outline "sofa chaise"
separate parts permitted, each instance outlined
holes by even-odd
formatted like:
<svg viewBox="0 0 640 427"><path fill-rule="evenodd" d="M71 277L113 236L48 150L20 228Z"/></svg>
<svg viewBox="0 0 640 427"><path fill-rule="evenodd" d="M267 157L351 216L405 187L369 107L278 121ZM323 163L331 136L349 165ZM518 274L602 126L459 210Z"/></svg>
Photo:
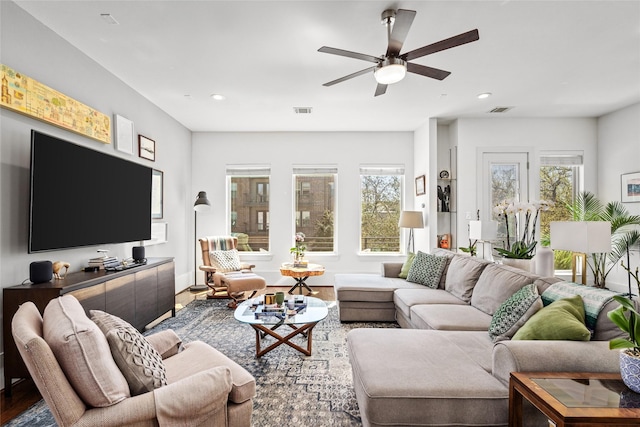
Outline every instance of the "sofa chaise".
<svg viewBox="0 0 640 427"><path fill-rule="evenodd" d="M590 341L548 340L512 340L504 336L496 337L489 334L494 315L506 301L529 290L540 295L551 286L560 282L558 278L544 278L522 270L435 248L431 254L447 258L435 289L398 278L403 263L384 263L382 274L338 274L335 278L335 291L341 321L397 321L403 329L353 329L347 336L348 351L352 368L354 387L364 426L434 426L500 426L508 424L509 373L516 371L574 371L619 372L618 353L608 349L608 340L620 333L605 314L618 304L607 299L594 319L595 324ZM528 425L540 425L540 414L530 406L525 414Z"/></svg>

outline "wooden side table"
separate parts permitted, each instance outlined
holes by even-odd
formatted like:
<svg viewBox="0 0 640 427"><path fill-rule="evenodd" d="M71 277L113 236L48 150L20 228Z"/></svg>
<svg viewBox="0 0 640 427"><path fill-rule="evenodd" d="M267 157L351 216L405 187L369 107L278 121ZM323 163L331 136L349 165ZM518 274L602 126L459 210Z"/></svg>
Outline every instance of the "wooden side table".
<svg viewBox="0 0 640 427"><path fill-rule="evenodd" d="M583 427L604 425L611 426L640 426L640 396L627 388L622 381L619 374L601 373L541 372L512 372L510 379L509 408L509 426L518 427L523 426L523 398L529 401L549 419L549 426Z"/></svg>
<svg viewBox="0 0 640 427"><path fill-rule="evenodd" d="M289 289L288 293L291 294L298 288L301 295L303 287L308 291L308 295L313 295L317 294L306 284L306 280L310 277L315 276L319 276L324 274L324 266L317 264L310 264L306 267L295 267L291 264L286 263L281 265L280 269L281 275L291 277L297 282Z"/></svg>

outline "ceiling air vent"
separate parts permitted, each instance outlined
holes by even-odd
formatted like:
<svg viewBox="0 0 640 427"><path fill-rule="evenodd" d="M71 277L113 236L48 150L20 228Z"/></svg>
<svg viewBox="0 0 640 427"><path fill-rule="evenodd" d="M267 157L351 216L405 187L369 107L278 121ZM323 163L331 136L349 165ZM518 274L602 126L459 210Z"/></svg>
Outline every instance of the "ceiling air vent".
<svg viewBox="0 0 640 427"><path fill-rule="evenodd" d="M294 107L294 112L297 114L311 114L312 110L312 107Z"/></svg>
<svg viewBox="0 0 640 427"><path fill-rule="evenodd" d="M489 113L505 113L513 108L514 107L496 107L489 111Z"/></svg>

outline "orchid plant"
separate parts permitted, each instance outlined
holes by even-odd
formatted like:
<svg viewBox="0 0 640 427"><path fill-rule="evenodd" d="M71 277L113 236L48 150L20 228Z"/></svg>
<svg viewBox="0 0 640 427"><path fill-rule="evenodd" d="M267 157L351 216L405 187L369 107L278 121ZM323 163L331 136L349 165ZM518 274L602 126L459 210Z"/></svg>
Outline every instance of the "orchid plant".
<svg viewBox="0 0 640 427"><path fill-rule="evenodd" d="M305 234L301 232L297 232L294 237L295 242L295 246L290 249L290 253L293 254L297 258L302 258L306 249L306 245L304 244L305 238Z"/></svg>
<svg viewBox="0 0 640 427"><path fill-rule="evenodd" d="M498 217L503 219L506 227L506 235L505 248L495 248L495 251L506 258L523 259L530 259L534 256L537 243L536 236L536 228L539 215L541 211L547 211L553 206L553 202L544 200L528 202L528 203L504 200L494 207L494 212ZM514 226L513 234L514 242L511 243L512 236L510 229L510 224ZM512 215L512 221L509 220ZM524 217L524 221L520 220Z"/></svg>

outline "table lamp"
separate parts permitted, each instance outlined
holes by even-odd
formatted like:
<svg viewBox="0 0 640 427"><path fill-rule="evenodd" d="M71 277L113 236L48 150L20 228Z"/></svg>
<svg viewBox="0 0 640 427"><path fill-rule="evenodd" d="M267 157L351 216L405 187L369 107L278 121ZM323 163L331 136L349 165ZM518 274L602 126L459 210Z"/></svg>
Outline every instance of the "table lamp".
<svg viewBox="0 0 640 427"><path fill-rule="evenodd" d="M407 248L408 253L411 246L411 252L415 252L414 241L413 228L424 228L423 215L421 211L402 211L399 219L398 226L402 228L410 228L409 237Z"/></svg>
<svg viewBox="0 0 640 427"><path fill-rule="evenodd" d="M588 254L599 253L606 253L611 251L611 223L607 221L554 221L550 223L550 236L552 249L564 250L572 252L572 281L576 282L578 258L581 263L581 276L582 284L586 286L587 280L587 272L586 267Z"/></svg>
<svg viewBox="0 0 640 427"><path fill-rule="evenodd" d="M497 233L498 223L495 221L483 221L478 220L469 222L469 240L475 240L482 243L482 259L492 260L491 251L492 253L491 241L497 239ZM488 251L486 251L485 244L488 244ZM478 250L478 256L480 256L480 252ZM486 256L487 252L489 256Z"/></svg>

